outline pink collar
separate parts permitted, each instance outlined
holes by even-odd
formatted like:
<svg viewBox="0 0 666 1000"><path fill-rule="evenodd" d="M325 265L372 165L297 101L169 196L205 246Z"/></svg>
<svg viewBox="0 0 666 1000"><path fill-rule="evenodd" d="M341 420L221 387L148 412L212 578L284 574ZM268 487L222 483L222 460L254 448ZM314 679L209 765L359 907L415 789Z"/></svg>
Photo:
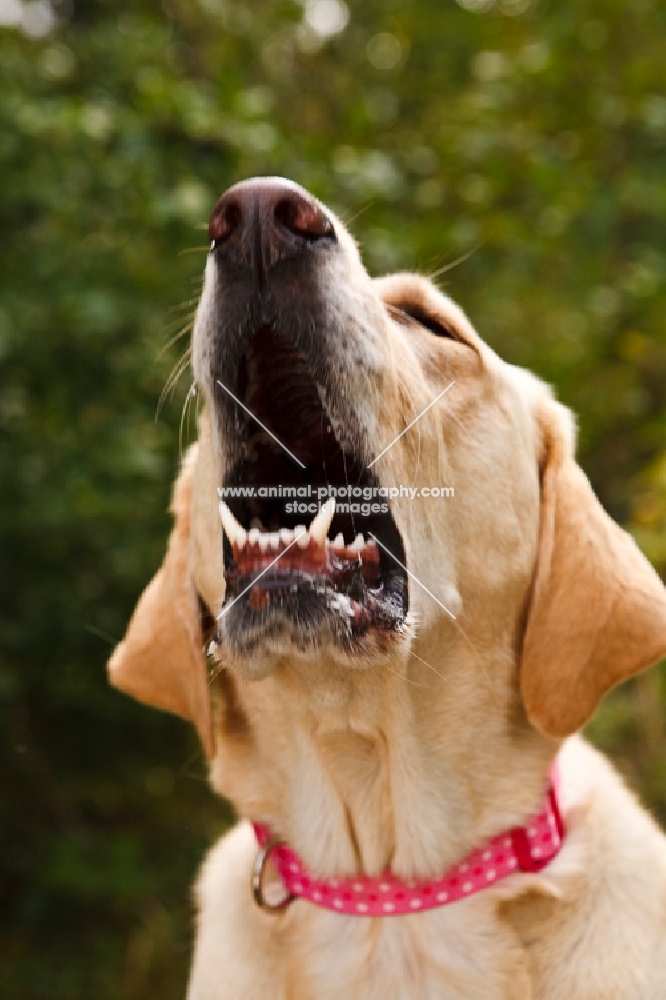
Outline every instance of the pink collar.
<svg viewBox="0 0 666 1000"><path fill-rule="evenodd" d="M339 913L367 916L403 915L446 905L476 893L509 875L519 871L532 873L540 871L557 855L564 841L565 831L556 795L557 775L552 767L542 809L525 826L517 827L496 836L472 851L465 859L448 870L442 878L428 881L403 880L387 872L379 877L356 876L321 880L310 877L301 861L292 849L275 837L265 824L253 823L255 834L260 847L253 871L253 889L256 902L267 910L280 909L294 898L298 897ZM262 883L265 867L270 854L273 860L286 895L278 905L269 904L264 896Z"/></svg>

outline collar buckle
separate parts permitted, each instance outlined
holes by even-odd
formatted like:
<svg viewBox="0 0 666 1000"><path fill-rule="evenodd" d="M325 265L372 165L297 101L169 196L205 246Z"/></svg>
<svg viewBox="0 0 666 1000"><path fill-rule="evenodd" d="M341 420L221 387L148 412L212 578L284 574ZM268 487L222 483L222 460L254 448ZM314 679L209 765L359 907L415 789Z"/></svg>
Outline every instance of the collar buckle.
<svg viewBox="0 0 666 1000"><path fill-rule="evenodd" d="M549 813L554 828L552 832L550 844L545 848L534 844L530 837L530 829L523 827L515 827L510 834L512 844L516 859L521 870L526 873L537 873L546 867L558 852L564 837L564 826L553 781L551 780L548 787L547 798Z"/></svg>
<svg viewBox="0 0 666 1000"><path fill-rule="evenodd" d="M281 898L275 901L267 897L264 886L264 880L265 870L271 853L282 841L276 836L271 836L258 851L252 868L251 885L254 902L262 909L268 912L273 913L283 910L296 898L293 893L287 892Z"/></svg>

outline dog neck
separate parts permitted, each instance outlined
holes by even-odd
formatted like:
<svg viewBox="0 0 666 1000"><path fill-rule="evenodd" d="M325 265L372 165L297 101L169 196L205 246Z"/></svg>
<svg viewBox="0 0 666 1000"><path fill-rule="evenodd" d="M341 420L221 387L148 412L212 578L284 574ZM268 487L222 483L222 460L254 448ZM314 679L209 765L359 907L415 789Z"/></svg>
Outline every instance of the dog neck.
<svg viewBox="0 0 666 1000"><path fill-rule="evenodd" d="M423 639L403 660L366 668L343 667L322 657L315 662L283 660L261 681L245 681L230 673L220 674L223 696L219 701L217 724L226 729L211 771L213 786L231 800L240 815L264 823L292 846L313 874L326 878L341 872L375 876L388 869L401 877L428 877L452 865L485 839L525 821L540 806L549 765L558 747L535 732L522 717L517 694L513 702L498 677L512 667L508 650L480 663L464 641L444 658Z"/></svg>

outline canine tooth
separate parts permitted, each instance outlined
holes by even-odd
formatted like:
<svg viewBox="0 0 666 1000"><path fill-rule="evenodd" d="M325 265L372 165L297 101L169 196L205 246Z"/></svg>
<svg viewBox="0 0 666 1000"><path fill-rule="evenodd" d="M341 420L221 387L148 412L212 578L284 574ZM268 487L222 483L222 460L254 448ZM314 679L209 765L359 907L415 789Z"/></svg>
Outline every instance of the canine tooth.
<svg viewBox="0 0 666 1000"><path fill-rule="evenodd" d="M289 529L285 528L281 528L279 532L280 539L283 543L288 544L292 542L294 537L293 532Z"/></svg>
<svg viewBox="0 0 666 1000"><path fill-rule="evenodd" d="M280 531L276 532L272 532L268 535L270 547L274 550L278 550L280 543Z"/></svg>
<svg viewBox="0 0 666 1000"><path fill-rule="evenodd" d="M256 527L252 527L249 532L248 536L248 540L251 545L258 544L260 539L261 534L260 530Z"/></svg>
<svg viewBox="0 0 666 1000"><path fill-rule="evenodd" d="M310 538L309 533L304 525L297 525L294 530L294 536L297 540L296 544L299 548L304 549L308 547Z"/></svg>
<svg viewBox="0 0 666 1000"><path fill-rule="evenodd" d="M310 537L314 539L319 546L324 546L328 532L334 516L336 503L334 498L330 497L322 507L309 526Z"/></svg>
<svg viewBox="0 0 666 1000"><path fill-rule="evenodd" d="M220 501L219 506L219 512L223 528L233 546L234 542L241 546L245 544L246 533L224 501Z"/></svg>
<svg viewBox="0 0 666 1000"><path fill-rule="evenodd" d="M335 538L332 544L337 547L344 547L344 538L342 533L340 532Z"/></svg>
<svg viewBox="0 0 666 1000"><path fill-rule="evenodd" d="M363 534L359 532L353 542L349 547L349 548L353 550L358 551L365 547L365 543Z"/></svg>
<svg viewBox="0 0 666 1000"><path fill-rule="evenodd" d="M263 532L259 533L258 543L260 548L262 552L266 552L268 548L269 544L269 535Z"/></svg>

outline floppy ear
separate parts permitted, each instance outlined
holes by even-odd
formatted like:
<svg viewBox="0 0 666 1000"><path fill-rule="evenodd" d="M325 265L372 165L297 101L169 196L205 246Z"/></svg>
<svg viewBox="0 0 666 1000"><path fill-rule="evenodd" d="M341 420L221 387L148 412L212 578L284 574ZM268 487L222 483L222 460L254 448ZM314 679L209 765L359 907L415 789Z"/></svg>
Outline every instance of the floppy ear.
<svg viewBox="0 0 666 1000"><path fill-rule="evenodd" d="M540 537L535 579L522 650L521 687L524 705L531 722L548 736L564 737L579 729L591 718L599 701L613 687L666 655L666 588L629 534L622 530L603 510L582 470L575 464L569 412L554 402L547 402L540 414L545 451L542 485Z"/></svg>
<svg viewBox="0 0 666 1000"><path fill-rule="evenodd" d="M209 757L213 756L214 742L199 603L193 582L191 562L190 511L192 482L194 471L195 449L191 449L175 487L172 508L176 518L163 564L140 598L123 640L116 648L108 664L110 682L126 693L151 705L181 716L193 722Z"/></svg>

